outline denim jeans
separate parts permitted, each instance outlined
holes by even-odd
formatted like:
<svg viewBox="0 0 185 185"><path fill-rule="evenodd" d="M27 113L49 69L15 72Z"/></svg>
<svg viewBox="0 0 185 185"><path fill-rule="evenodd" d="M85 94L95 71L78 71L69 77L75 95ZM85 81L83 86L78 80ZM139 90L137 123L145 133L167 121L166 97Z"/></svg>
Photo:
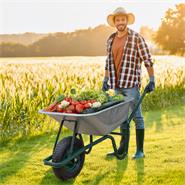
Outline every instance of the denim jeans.
<svg viewBox="0 0 185 185"><path fill-rule="evenodd" d="M131 102L131 111L132 111L134 107L140 98L140 93L138 87L134 87L132 88L116 88L115 91L116 95L118 93L124 94L129 97L133 97L134 99L135 100ZM134 115L133 120L135 123L135 128L138 129L144 129L144 121L141 109L141 103L139 107ZM122 129L125 129L129 126L126 124L122 124Z"/></svg>

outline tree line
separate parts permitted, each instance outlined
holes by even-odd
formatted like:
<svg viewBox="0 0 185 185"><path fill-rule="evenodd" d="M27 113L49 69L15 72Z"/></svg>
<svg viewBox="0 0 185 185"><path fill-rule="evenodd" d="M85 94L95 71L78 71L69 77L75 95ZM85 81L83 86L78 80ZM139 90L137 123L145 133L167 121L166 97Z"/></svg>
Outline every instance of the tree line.
<svg viewBox="0 0 185 185"><path fill-rule="evenodd" d="M24 56L22 57L31 56L80 56L85 55L89 56L100 55L105 55L106 40L109 35L113 32L113 29L107 26L103 25L100 25L94 28L90 28L82 30L78 30L74 32L65 33L61 32L50 34L29 45L25 45L18 43L11 43L9 42L5 43L1 43L0 48L0 56L3 57L15 57Z"/></svg>

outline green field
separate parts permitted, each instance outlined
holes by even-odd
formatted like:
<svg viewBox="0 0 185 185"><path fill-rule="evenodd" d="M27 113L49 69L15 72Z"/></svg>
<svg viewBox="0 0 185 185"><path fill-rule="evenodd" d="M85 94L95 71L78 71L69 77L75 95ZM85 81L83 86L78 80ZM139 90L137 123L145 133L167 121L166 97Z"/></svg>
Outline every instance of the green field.
<svg viewBox="0 0 185 185"><path fill-rule="evenodd" d="M144 113L146 125L145 152L146 156L144 160L135 161L130 158L135 149L135 136L133 124L132 124L130 149L128 158L122 161L114 159L106 159L105 154L112 150L110 141L105 141L95 146L90 154L86 156L86 160L83 168L79 176L75 180L71 180L66 182L62 182L55 177L50 167L42 165L42 159L49 155L50 155L56 134L44 134L39 136L31 137L26 140L20 140L9 143L0 148L1 159L0 175L1 173L0 184L7 185L39 185L56 185L63 184L68 185L72 184L77 185L77 184L92 185L105 185L109 184L114 185L122 184L131 185L179 185L185 185L185 149L184 145L185 141L185 105L171 107L164 110L155 111L151 111ZM116 136L117 143L119 140L118 136Z"/></svg>

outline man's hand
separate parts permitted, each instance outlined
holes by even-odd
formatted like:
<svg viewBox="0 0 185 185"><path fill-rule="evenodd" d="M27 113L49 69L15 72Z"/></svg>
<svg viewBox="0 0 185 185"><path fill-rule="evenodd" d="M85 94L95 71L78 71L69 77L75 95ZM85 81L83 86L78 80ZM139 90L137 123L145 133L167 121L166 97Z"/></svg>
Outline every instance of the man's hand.
<svg viewBox="0 0 185 185"><path fill-rule="evenodd" d="M154 76L150 76L150 81L146 87L147 94L148 93L149 93L153 91L154 91L155 87L155 81Z"/></svg>
<svg viewBox="0 0 185 185"><path fill-rule="evenodd" d="M109 90L109 88L110 88L108 84L108 80L109 78L105 76L103 82L102 90L105 91Z"/></svg>

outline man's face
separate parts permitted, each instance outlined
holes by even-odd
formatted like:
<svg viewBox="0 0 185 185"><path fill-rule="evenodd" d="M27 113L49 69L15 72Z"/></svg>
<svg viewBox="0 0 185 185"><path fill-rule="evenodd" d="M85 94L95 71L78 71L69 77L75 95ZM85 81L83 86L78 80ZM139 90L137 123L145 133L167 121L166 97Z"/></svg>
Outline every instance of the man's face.
<svg viewBox="0 0 185 185"><path fill-rule="evenodd" d="M116 15L114 21L115 27L116 27L118 31L122 32L126 29L127 25L127 19L126 15Z"/></svg>

